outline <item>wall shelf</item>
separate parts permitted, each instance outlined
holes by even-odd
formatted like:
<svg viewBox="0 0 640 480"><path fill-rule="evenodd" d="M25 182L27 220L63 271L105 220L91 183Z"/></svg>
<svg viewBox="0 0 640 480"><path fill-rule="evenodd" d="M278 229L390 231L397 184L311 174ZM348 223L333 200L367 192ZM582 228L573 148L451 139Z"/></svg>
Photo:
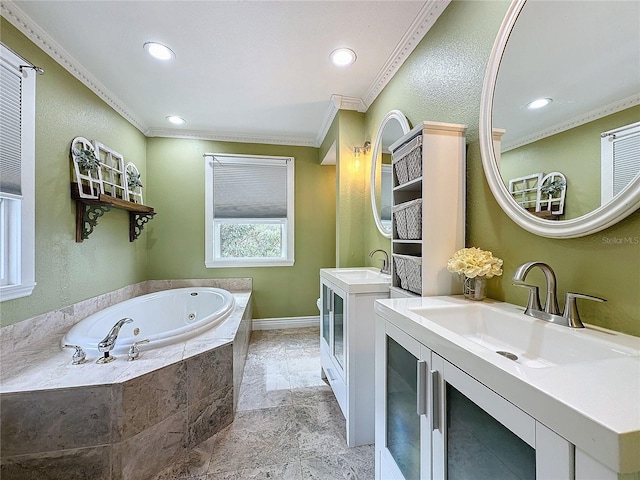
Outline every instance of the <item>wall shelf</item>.
<svg viewBox="0 0 640 480"><path fill-rule="evenodd" d="M71 183L71 198L76 201L76 242L80 243L89 237L98 223L98 219L113 208L124 210L129 212L129 241L132 242L139 237L146 223L153 218L156 213L152 207L139 204L118 198L103 194L99 194L97 198L89 198L81 197L79 191L77 183Z"/></svg>

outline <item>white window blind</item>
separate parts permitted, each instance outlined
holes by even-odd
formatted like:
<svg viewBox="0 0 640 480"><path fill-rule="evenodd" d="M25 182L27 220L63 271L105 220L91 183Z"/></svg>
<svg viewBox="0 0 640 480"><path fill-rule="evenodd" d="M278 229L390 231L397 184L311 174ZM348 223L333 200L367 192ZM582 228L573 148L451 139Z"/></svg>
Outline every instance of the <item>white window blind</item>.
<svg viewBox="0 0 640 480"><path fill-rule="evenodd" d="M30 295L35 287L35 85L36 71L43 72L16 54L4 45L0 43L0 302Z"/></svg>
<svg viewBox="0 0 640 480"><path fill-rule="evenodd" d="M257 161L249 159L221 159L214 157L213 167L214 187L214 218L287 218L287 163L283 160L271 160Z"/></svg>
<svg viewBox="0 0 640 480"><path fill-rule="evenodd" d="M613 149L613 194L616 195L630 183L640 171L640 130L634 134L626 136L614 142Z"/></svg>
<svg viewBox="0 0 640 480"><path fill-rule="evenodd" d="M601 204L606 204L622 191L626 187L640 174L640 121L601 134Z"/></svg>
<svg viewBox="0 0 640 480"><path fill-rule="evenodd" d="M0 138L0 192L16 195L22 195L21 182L21 84L22 76L19 70L3 61L0 65L0 130L2 134Z"/></svg>
<svg viewBox="0 0 640 480"><path fill-rule="evenodd" d="M280 157L224 154L205 154L205 205L206 209L205 236L205 266L210 267L289 266L294 264L294 174L292 157Z"/></svg>

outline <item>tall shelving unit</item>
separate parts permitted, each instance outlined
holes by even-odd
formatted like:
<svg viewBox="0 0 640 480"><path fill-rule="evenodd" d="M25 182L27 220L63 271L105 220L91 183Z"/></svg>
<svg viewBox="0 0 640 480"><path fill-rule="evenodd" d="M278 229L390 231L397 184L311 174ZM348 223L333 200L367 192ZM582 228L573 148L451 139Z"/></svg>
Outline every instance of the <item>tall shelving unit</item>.
<svg viewBox="0 0 640 480"><path fill-rule="evenodd" d="M424 121L390 146L393 157L393 227L392 246L393 268L391 297L447 295L462 292L462 284L446 267L448 259L458 250L465 247L465 139L466 125ZM408 176L404 172L408 166Z"/></svg>

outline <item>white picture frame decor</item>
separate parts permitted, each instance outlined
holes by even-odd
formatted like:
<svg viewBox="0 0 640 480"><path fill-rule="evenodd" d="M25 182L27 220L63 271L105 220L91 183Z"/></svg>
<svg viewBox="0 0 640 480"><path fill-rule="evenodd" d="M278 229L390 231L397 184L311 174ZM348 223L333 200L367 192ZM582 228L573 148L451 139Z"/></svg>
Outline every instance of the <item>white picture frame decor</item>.
<svg viewBox="0 0 640 480"><path fill-rule="evenodd" d="M91 157L99 160L95 153L95 149L91 141L83 137L77 137L72 140L71 145L70 153L74 169L74 180L78 187L78 195L82 198L89 198L96 199L103 192L102 185L101 169L99 165L93 168Z"/></svg>
<svg viewBox="0 0 640 480"><path fill-rule="evenodd" d="M143 196L142 192L143 186L140 180L140 174L134 163L128 162L125 167L125 177L126 191L128 196L128 200L137 204L143 204Z"/></svg>

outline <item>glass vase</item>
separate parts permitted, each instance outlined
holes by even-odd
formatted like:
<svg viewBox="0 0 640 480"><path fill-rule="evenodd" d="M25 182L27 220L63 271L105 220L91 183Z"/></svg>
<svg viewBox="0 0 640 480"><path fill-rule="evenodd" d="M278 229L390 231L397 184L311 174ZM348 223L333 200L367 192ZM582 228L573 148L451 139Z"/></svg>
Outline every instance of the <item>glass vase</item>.
<svg viewBox="0 0 640 480"><path fill-rule="evenodd" d="M472 300L480 301L486 298L486 277L478 276L473 278L465 277L464 282L464 288L463 292L465 297Z"/></svg>

